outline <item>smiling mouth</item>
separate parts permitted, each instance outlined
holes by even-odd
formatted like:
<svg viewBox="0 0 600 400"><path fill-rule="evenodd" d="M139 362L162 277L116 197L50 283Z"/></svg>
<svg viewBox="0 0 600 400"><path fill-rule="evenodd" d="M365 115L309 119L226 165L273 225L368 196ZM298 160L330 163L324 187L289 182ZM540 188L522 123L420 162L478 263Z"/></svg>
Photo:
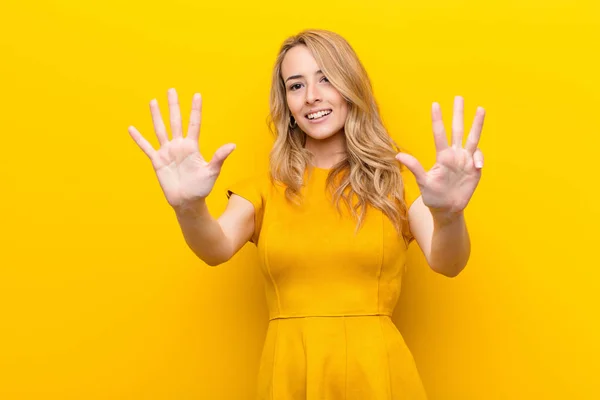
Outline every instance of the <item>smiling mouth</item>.
<svg viewBox="0 0 600 400"><path fill-rule="evenodd" d="M320 119L332 113L332 111L331 109L327 109L316 113L313 113L305 115L305 116L307 119L312 121Z"/></svg>

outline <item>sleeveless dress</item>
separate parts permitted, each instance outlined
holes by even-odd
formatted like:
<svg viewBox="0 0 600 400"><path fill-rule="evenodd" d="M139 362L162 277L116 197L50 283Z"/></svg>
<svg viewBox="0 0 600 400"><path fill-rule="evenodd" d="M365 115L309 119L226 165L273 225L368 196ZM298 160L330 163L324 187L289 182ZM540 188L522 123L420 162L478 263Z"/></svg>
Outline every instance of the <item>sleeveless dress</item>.
<svg viewBox="0 0 600 400"><path fill-rule="evenodd" d="M369 208L363 227L355 234L356 223L347 213L340 215L326 190L327 169L311 168L305 175L302 206L290 204L285 198L283 186L271 184L268 174L239 182L228 188L227 197L234 193L252 202L255 210L255 231L251 241L256 244L265 284L270 319L260 362L257 390L259 400L350 400L427 399L412 355L396 327L390 318L400 293L402 275L405 269L407 246L413 239L408 230L408 240L398 234L387 217L377 209ZM405 199L408 206L421 194L411 173L406 169L402 172L405 188Z"/></svg>

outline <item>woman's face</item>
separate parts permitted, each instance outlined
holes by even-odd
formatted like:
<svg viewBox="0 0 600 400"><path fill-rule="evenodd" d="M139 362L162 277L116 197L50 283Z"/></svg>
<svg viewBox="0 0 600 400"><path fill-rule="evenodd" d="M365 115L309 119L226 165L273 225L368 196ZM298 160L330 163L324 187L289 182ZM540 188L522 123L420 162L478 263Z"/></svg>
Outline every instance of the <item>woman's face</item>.
<svg viewBox="0 0 600 400"><path fill-rule="evenodd" d="M298 45L289 50L286 54L282 63L282 76L286 89L286 97L288 106L300 129L313 139L327 139L337 134L343 134L348 110L347 102L339 92L332 85L321 71L314 58L306 46Z"/></svg>

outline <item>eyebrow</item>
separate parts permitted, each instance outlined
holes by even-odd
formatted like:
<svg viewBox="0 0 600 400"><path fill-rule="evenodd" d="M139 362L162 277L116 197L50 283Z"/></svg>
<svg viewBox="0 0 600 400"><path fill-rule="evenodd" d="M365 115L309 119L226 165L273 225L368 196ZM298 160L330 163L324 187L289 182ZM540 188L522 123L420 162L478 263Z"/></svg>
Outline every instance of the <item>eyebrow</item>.
<svg viewBox="0 0 600 400"><path fill-rule="evenodd" d="M284 81L286 82L292 79L304 78L303 77L305 76L301 75L293 75L289 77ZM321 71L323 70L319 70L315 72L315 75L324 73Z"/></svg>

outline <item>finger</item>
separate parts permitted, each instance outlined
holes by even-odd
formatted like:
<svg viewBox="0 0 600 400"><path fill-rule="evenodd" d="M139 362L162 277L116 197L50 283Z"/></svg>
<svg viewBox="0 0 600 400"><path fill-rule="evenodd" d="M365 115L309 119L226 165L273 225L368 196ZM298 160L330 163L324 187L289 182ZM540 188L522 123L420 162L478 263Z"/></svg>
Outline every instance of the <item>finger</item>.
<svg viewBox="0 0 600 400"><path fill-rule="evenodd" d="M200 131L201 119L202 99L200 94L196 93L193 97L192 102L192 108L190 116L190 120L188 128L187 137L196 141L199 141L199 133Z"/></svg>
<svg viewBox="0 0 600 400"><path fill-rule="evenodd" d="M456 148L462 148L462 144L464 131L464 122L463 118L464 112L464 99L460 96L456 96L454 101L454 105L452 127L452 146Z"/></svg>
<svg viewBox="0 0 600 400"><path fill-rule="evenodd" d="M482 151L481 151L478 147L476 151L475 151L473 156L474 162L475 167L479 169L483 168L484 159Z"/></svg>
<svg viewBox="0 0 600 400"><path fill-rule="evenodd" d="M417 182L423 182L426 177L426 172L418 160L413 156L409 154L405 153L399 153L394 157L401 163L407 167L415 177Z"/></svg>
<svg viewBox="0 0 600 400"><path fill-rule="evenodd" d="M167 143L169 139L167 133L160 111L157 100L153 99L150 103L150 107L154 129L160 145Z"/></svg>
<svg viewBox="0 0 600 400"><path fill-rule="evenodd" d="M471 154L473 154L477 148L479 143L485 117L485 109L481 107L478 107L474 119L465 147L467 151Z"/></svg>
<svg viewBox="0 0 600 400"><path fill-rule="evenodd" d="M135 127L131 126L128 129L129 134L146 155L151 159L153 158L156 152L152 145L147 141Z"/></svg>
<svg viewBox="0 0 600 400"><path fill-rule="evenodd" d="M436 101L432 104L432 108L431 112L435 146L437 153L449 147L447 139L445 130L443 124L441 110L440 106Z"/></svg>
<svg viewBox="0 0 600 400"><path fill-rule="evenodd" d="M213 157L209 163L209 166L217 169L217 171L220 171L224 161L233 151L237 145L231 143L222 146L216 151Z"/></svg>
<svg viewBox="0 0 600 400"><path fill-rule="evenodd" d="M168 98L170 118L170 125L173 139L180 138L182 137L182 123L181 116L177 94L174 88L168 89Z"/></svg>

